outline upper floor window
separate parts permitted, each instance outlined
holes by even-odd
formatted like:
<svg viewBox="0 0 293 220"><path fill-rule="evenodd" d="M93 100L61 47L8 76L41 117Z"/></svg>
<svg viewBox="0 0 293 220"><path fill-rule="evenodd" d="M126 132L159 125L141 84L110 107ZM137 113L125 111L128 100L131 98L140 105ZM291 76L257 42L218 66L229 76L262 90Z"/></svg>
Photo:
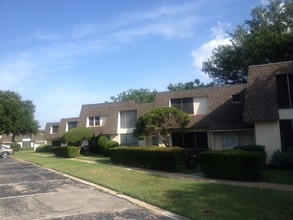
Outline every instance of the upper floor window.
<svg viewBox="0 0 293 220"><path fill-rule="evenodd" d="M241 94L234 94L236 95L232 95L232 103L241 103L242 99L241 96Z"/></svg>
<svg viewBox="0 0 293 220"><path fill-rule="evenodd" d="M100 126L100 117L98 116L94 116L96 117L88 117L88 126Z"/></svg>
<svg viewBox="0 0 293 220"><path fill-rule="evenodd" d="M120 128L134 128L137 120L137 111L135 110L132 110L128 111L121 111L120 114Z"/></svg>
<svg viewBox="0 0 293 220"><path fill-rule="evenodd" d="M185 112L189 114L194 114L194 107L193 98L175 98L177 99L173 99L169 100L171 101L171 107L174 107Z"/></svg>
<svg viewBox="0 0 293 220"><path fill-rule="evenodd" d="M278 100L278 105L280 109L289 108L293 108L293 74L285 74L283 75L276 75L277 92Z"/></svg>
<svg viewBox="0 0 293 220"><path fill-rule="evenodd" d="M53 125L51 128L51 134L58 133L59 127L59 125Z"/></svg>
<svg viewBox="0 0 293 220"><path fill-rule="evenodd" d="M79 123L77 121L73 121L71 122L67 122L67 130L73 129L73 128L77 127L77 123Z"/></svg>

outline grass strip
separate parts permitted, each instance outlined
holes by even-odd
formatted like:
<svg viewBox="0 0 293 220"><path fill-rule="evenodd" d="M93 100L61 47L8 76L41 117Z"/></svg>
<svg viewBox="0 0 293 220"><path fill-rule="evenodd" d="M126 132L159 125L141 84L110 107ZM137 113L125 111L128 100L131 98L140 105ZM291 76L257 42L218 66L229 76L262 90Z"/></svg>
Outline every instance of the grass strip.
<svg viewBox="0 0 293 220"><path fill-rule="evenodd" d="M193 219L292 219L293 213L292 205L293 203L293 192L286 192L239 187L195 181L167 178L145 173L138 172L134 170L126 169L109 164L106 160L102 160L97 159L97 163L87 163L65 159L58 158L48 155L45 157L32 152L18 152L15 157L57 170L62 172L106 187L154 205L187 217Z"/></svg>

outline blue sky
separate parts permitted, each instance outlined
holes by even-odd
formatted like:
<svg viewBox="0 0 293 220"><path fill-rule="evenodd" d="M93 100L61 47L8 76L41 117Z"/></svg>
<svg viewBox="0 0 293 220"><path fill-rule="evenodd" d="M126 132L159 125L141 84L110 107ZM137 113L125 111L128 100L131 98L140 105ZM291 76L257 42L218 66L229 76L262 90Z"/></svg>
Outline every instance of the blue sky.
<svg viewBox="0 0 293 220"><path fill-rule="evenodd" d="M225 31L233 32L237 26L250 18L251 9L257 5L266 4L267 0L0 0L0 90L11 90L17 92L25 99L32 100L36 107L36 117L43 129L47 122L59 121L61 118L78 117L82 104L102 103L126 90L143 88L160 91L166 91L169 83L175 83L191 81L197 78L204 82L210 82L208 76L201 72L201 65L211 54L212 49L220 44L226 44L230 41Z"/></svg>

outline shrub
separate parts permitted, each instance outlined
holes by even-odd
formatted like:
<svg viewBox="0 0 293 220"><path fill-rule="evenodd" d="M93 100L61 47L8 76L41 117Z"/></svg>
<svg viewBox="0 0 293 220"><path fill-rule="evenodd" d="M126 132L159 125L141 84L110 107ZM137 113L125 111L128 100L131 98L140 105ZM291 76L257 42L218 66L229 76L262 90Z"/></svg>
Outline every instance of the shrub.
<svg viewBox="0 0 293 220"><path fill-rule="evenodd" d="M55 147L54 150L55 156L59 157L68 158L72 158L78 156L78 147L68 146L66 147Z"/></svg>
<svg viewBox="0 0 293 220"><path fill-rule="evenodd" d="M98 140L98 146L99 150L98 151L102 153L104 152L104 149L105 145L109 140L109 138L105 136L101 136Z"/></svg>
<svg viewBox="0 0 293 220"><path fill-rule="evenodd" d="M45 152L54 152L54 150L52 146L47 144L42 144L44 145L40 145L40 146L36 148L36 152L40 153Z"/></svg>
<svg viewBox="0 0 293 220"><path fill-rule="evenodd" d="M176 171L184 168L187 160L187 153L184 149L176 147L165 148L157 147L117 147L109 150L111 157L111 161L114 163L127 165L148 168L158 170L172 171Z"/></svg>
<svg viewBox="0 0 293 220"><path fill-rule="evenodd" d="M272 157L271 165L275 168L282 169L288 169L293 168L293 152L281 152L280 150L276 150L278 151L275 151Z"/></svg>
<svg viewBox="0 0 293 220"><path fill-rule="evenodd" d="M119 147L119 143L116 141L112 141L114 140L110 141L106 142L106 143L103 149L103 153L105 156L109 156L109 149L117 147Z"/></svg>
<svg viewBox="0 0 293 220"><path fill-rule="evenodd" d="M11 144L11 148L16 152L21 150L21 145L17 143L16 144L15 142Z"/></svg>
<svg viewBox="0 0 293 220"><path fill-rule="evenodd" d="M251 152L240 150L223 150L219 151L209 151L200 153L200 164L203 171L207 176L212 177L224 179L241 180L254 180L260 177L261 172L265 165L266 155L265 153L255 152Z"/></svg>
<svg viewBox="0 0 293 220"><path fill-rule="evenodd" d="M237 146L233 148L235 149L249 151L261 152L265 153L265 146L259 145L244 145L242 146Z"/></svg>

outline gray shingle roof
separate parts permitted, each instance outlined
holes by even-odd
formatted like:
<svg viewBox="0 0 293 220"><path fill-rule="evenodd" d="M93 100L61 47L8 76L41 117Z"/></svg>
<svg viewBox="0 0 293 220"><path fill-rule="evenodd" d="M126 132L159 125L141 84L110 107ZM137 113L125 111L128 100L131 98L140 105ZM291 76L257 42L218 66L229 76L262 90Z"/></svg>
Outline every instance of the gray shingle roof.
<svg viewBox="0 0 293 220"><path fill-rule="evenodd" d="M112 103L91 104L87 105L83 105L81 109L78 125L78 127L86 127L87 119L89 117L100 116L106 116L107 118L105 126L90 127L94 130L96 136L100 135L101 134L107 135L108 134L117 134L118 122L118 113L121 111L137 110L137 117L141 116L144 113L151 110L153 107L153 103L145 103L139 104L132 102L110 102Z"/></svg>
<svg viewBox="0 0 293 220"><path fill-rule="evenodd" d="M46 123L46 125L44 131L44 137L48 140L53 140L58 139L61 137L58 134L58 133L51 134L50 131L51 133L51 127L54 126L59 126L60 128L60 122L50 122Z"/></svg>

